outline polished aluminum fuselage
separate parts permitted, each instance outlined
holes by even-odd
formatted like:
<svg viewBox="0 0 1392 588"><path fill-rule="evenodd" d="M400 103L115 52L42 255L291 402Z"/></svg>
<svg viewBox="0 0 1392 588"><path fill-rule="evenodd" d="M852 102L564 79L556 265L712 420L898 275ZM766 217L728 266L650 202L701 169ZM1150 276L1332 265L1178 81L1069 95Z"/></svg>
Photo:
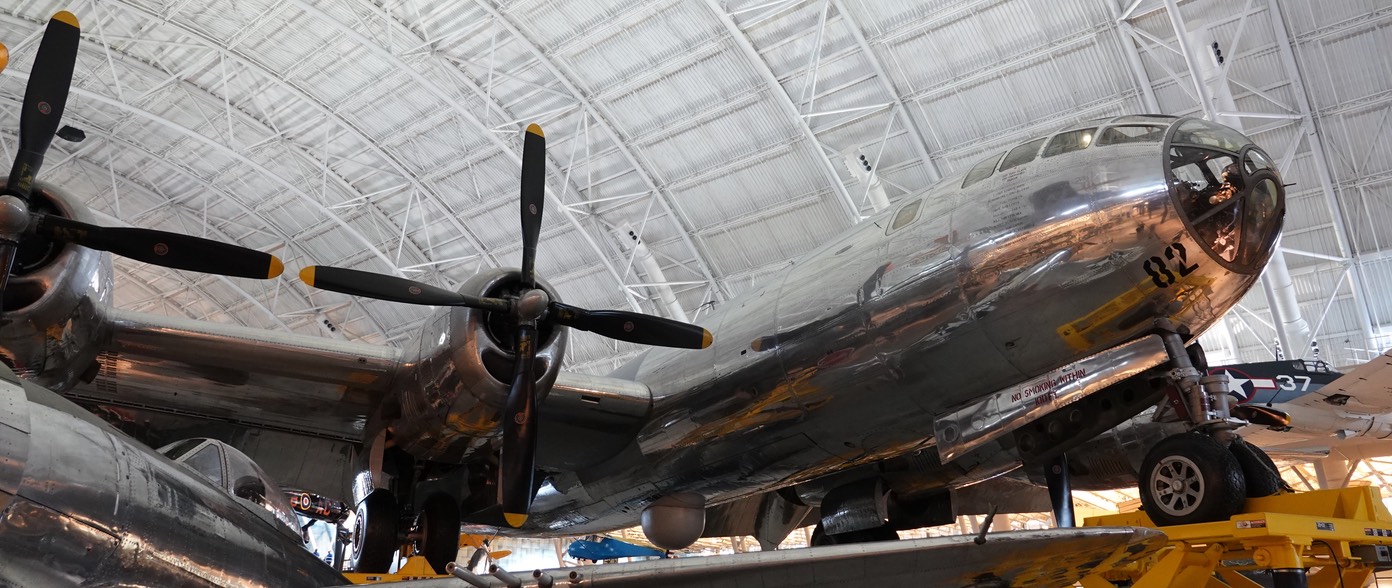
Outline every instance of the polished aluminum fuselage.
<svg viewBox="0 0 1392 588"><path fill-rule="evenodd" d="M1018 166L963 189L961 177L949 179L856 226L769 279L765 286L720 307L700 323L716 334L714 346L700 352L654 349L611 375L645 382L653 393L653 412L633 446L599 467L552 476L540 492L525 532L577 533L629 525L655 498L680 492L701 494L711 504L770 490L931 444L934 419L972 400L1136 338L1154 328L1154 319L1169 318L1199 334L1233 306L1257 279L1256 271L1233 271L1209 256L1188 230L1167 183L1165 149L1157 142L1098 146ZM1193 269L1165 288L1146 271L1145 261L1182 246ZM899 211L921 198L922 208L910 224L894 227Z"/></svg>
<svg viewBox="0 0 1392 588"><path fill-rule="evenodd" d="M198 475L125 436L76 405L36 385L18 379L6 369L0 367L0 554L0 585L29 587L70 585L131 586L322 586L344 583L343 577L303 548L301 539L286 527Z"/></svg>

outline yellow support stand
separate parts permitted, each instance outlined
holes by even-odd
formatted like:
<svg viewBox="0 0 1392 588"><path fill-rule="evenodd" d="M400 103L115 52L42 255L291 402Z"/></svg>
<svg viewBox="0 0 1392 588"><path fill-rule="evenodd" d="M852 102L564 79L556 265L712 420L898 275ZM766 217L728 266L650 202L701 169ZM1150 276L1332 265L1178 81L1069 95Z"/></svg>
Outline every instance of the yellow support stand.
<svg viewBox="0 0 1392 588"><path fill-rule="evenodd" d="M391 574L383 573L353 573L349 572L342 574L354 585L371 584L452 577L453 576L436 574L434 570L423 556L410 556L396 573Z"/></svg>
<svg viewBox="0 0 1392 588"><path fill-rule="evenodd" d="M1364 586L1378 569L1392 569L1392 515L1384 505L1376 487L1353 488L1288 494L1246 500L1245 511L1225 521L1163 527L1157 527L1143 511L1087 518L1083 526L1135 526L1158 528L1170 538L1170 545L1143 561L1099 575L1092 575L1081 580L1084 588L1112 588L1114 581L1130 581L1135 588L1259 588L1258 584L1239 572L1271 569L1273 585L1279 588L1328 588Z"/></svg>

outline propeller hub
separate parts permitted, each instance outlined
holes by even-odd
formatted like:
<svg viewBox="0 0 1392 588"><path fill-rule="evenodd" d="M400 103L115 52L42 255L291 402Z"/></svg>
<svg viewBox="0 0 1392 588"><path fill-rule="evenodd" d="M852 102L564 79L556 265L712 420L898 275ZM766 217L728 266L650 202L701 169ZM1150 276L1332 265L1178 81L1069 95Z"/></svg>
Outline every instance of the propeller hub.
<svg viewBox="0 0 1392 588"><path fill-rule="evenodd" d="M530 289L522 292L516 302L516 309L517 319L522 322L539 320L545 313L550 303L549 295L543 289Z"/></svg>
<svg viewBox="0 0 1392 588"><path fill-rule="evenodd" d="M28 226L30 217L27 205L21 198L8 194L0 195L0 239L17 242Z"/></svg>

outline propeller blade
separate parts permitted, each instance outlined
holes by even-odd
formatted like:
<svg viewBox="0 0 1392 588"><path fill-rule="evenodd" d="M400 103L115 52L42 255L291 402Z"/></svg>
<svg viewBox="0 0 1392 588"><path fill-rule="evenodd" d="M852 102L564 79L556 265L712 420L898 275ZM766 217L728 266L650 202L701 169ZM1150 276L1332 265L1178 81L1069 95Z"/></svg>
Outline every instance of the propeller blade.
<svg viewBox="0 0 1392 588"><path fill-rule="evenodd" d="M537 435L537 410L535 404L535 378L533 373L536 351L534 347L537 329L535 324L528 322L518 323L513 381L503 415L503 439L499 470L499 498L507 524L514 528L522 526L527 519L532 498L535 470L534 463Z"/></svg>
<svg viewBox="0 0 1392 588"><path fill-rule="evenodd" d="M588 310L552 301L549 306L548 317L563 325L596 333L610 338L639 344L692 349L704 349L712 343L713 337L709 331L696 325L645 314L615 310Z"/></svg>
<svg viewBox="0 0 1392 588"><path fill-rule="evenodd" d="M541 128L536 124L530 124L527 129L524 138L521 178L521 223L523 242L523 255L521 269L521 282L527 288L535 288L535 256L544 209L545 155L545 138Z"/></svg>
<svg viewBox="0 0 1392 588"><path fill-rule="evenodd" d="M38 219L33 228L34 234L56 240L114 253L135 260L165 267L229 276L270 280L283 272L283 263L274 255L239 246L182 234L147 229L116 227L102 227L52 215L37 215Z"/></svg>
<svg viewBox="0 0 1392 588"><path fill-rule="evenodd" d="M0 72L2 72L8 64L8 49L0 42Z"/></svg>
<svg viewBox="0 0 1392 588"><path fill-rule="evenodd" d="M70 12L62 11L55 14L50 20L37 52L22 106L17 154L7 181L6 192L27 200L32 189L32 183L59 126L68 95L80 37L80 29L76 17Z"/></svg>
<svg viewBox="0 0 1392 588"><path fill-rule="evenodd" d="M460 306L495 312L511 312L512 305L508 300L470 296L399 277L330 266L307 266L300 271L300 278L309 286L355 296L411 304L435 306Z"/></svg>

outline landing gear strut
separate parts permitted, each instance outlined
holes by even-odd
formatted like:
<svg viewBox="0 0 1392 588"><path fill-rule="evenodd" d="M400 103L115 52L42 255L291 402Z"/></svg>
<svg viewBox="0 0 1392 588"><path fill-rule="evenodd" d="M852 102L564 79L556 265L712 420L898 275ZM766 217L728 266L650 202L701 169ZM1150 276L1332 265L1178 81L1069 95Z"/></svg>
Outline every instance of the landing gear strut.
<svg viewBox="0 0 1392 588"><path fill-rule="evenodd" d="M1152 448L1142 462L1139 481L1140 497L1147 513L1156 524L1161 526L1225 520L1239 511L1249 494L1248 477L1261 486L1250 490L1264 496L1275 492L1273 478L1280 480L1273 467L1265 474L1268 460L1260 450L1243 442L1234 430L1248 423L1230 415L1228 378L1224 375L1204 376L1195 365L1175 324L1162 319L1156 325L1172 365L1169 377L1180 393L1188 413L1190 432L1166 438ZM1202 363L1201 349L1197 360Z"/></svg>

